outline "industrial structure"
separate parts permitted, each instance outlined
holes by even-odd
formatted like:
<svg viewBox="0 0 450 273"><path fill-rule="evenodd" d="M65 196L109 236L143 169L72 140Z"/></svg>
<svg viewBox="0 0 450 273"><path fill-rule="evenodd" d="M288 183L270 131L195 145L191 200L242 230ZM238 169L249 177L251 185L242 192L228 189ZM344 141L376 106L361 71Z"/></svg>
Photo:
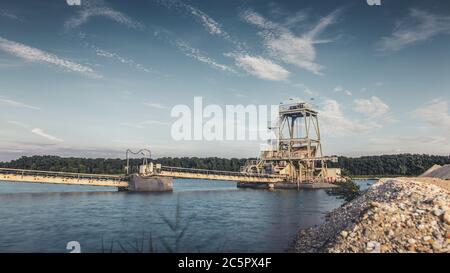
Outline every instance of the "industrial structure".
<svg viewBox="0 0 450 273"><path fill-rule="evenodd" d="M311 104L306 102L294 100L279 105L279 114L277 125L269 128L275 132L276 138L269 140L269 149L261 152L260 159L250 161L243 167L242 171L247 173L270 174L275 174L285 176L286 182L291 183L333 182L340 179L338 175L339 171L333 170L328 171L326 161L337 162L337 157L324 157L322 149L318 112L314 110Z"/></svg>
<svg viewBox="0 0 450 273"><path fill-rule="evenodd" d="M281 188L285 189L296 188L304 188L333 187L330 183L341 180L340 169L327 169L327 161L337 162L337 157L323 157L318 114L310 103L293 100L288 102L280 104L277 125L269 128L275 132L275 138L270 140L269 149L262 151L259 159L247 162L240 172L209 170L163 166L150 161L151 155L150 150L145 149L135 152L127 150L126 155L125 175L106 175L25 170L0 168L0 181L38 183L102 186L116 187L122 191L171 191L173 187L172 178L198 179L232 181L236 181L239 187L266 188ZM130 166L129 154L143 155L143 162L137 166Z"/></svg>

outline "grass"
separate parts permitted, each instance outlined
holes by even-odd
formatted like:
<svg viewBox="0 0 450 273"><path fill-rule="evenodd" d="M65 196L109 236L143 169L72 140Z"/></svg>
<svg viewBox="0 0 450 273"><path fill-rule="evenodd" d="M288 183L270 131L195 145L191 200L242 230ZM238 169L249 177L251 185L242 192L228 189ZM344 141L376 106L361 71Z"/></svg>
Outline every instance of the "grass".
<svg viewBox="0 0 450 273"><path fill-rule="evenodd" d="M182 222L181 211L181 205L178 198L176 208L174 219L171 219L161 212L157 212L159 216L172 233L172 235L167 237L159 237L159 242L164 248L164 252L174 253L179 251L182 240L184 238L192 220L196 218L196 214L190 215L184 223ZM105 245L104 237L101 238L101 249L102 253L112 253L116 252L129 253L157 253L158 249L154 238L151 232L142 232L142 236L138 237L131 241L123 241L115 239L111 240L108 245Z"/></svg>

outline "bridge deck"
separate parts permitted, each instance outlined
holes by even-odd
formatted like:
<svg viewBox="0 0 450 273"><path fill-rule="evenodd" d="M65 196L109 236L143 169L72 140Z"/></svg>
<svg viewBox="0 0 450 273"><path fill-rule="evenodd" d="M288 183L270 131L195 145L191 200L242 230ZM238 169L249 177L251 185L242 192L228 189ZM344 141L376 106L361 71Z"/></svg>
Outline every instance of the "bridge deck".
<svg viewBox="0 0 450 273"><path fill-rule="evenodd" d="M28 170L16 169L0 168L0 181L13 182L41 183L56 184L79 185L101 186L122 187L128 187L128 183L126 180L125 176L113 175L102 175L90 174L76 173L56 172L46 171Z"/></svg>
<svg viewBox="0 0 450 273"><path fill-rule="evenodd" d="M238 172L224 171L220 171L197 169L188 168L172 167L162 166L161 171L158 175L159 176L178 178L197 179L214 180L235 181L255 183L276 183L285 181L285 177L277 175L255 174L250 174Z"/></svg>
<svg viewBox="0 0 450 273"><path fill-rule="evenodd" d="M117 175L109 175L74 173L30 170L18 169L0 168L0 181L13 182L40 183L56 184L79 185L101 186L122 187L130 186L125 176ZM286 179L283 176L258 174L248 174L239 172L219 171L198 169L171 167L163 166L157 176L177 178L214 180L233 181L252 183L275 183L282 182Z"/></svg>

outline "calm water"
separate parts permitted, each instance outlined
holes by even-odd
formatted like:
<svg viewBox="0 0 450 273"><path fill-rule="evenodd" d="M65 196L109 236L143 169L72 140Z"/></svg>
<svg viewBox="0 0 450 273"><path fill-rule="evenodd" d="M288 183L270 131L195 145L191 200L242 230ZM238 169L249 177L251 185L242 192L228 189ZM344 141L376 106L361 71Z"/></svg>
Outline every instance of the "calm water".
<svg viewBox="0 0 450 273"><path fill-rule="evenodd" d="M325 214L342 204L342 200L328 194L323 190L275 191L244 189L237 189L234 182L218 182L195 180L174 180L174 193L131 193L117 192L115 188L14 183L0 183L0 252L70 252L65 248L68 241L76 241L80 243L82 252L174 252L284 252L295 237L297 230L321 223Z"/></svg>

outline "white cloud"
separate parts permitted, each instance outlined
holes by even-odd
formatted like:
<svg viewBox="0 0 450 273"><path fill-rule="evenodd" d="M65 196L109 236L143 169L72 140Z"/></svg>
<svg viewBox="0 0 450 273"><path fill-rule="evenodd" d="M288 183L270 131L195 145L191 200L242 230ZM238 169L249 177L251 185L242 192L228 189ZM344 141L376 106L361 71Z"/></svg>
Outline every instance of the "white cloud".
<svg viewBox="0 0 450 273"><path fill-rule="evenodd" d="M370 143L377 145L387 145L416 146L431 145L435 144L444 145L448 145L449 143L447 137L441 136L393 136L389 137L381 137L383 138L375 137L369 139Z"/></svg>
<svg viewBox="0 0 450 273"><path fill-rule="evenodd" d="M144 120L146 121L141 121L136 123L132 123L126 122L120 124L123 126L130 127L138 129L143 129L150 126L162 125L166 125L169 123L156 120Z"/></svg>
<svg viewBox="0 0 450 273"><path fill-rule="evenodd" d="M173 8L187 12L191 16L198 20L210 34L218 36L226 39L230 39L229 35L222 27L219 23L210 16L204 12L197 8L191 5L185 3L181 1L165 0L157 0L156 2L168 8L173 9Z"/></svg>
<svg viewBox="0 0 450 273"><path fill-rule="evenodd" d="M270 21L253 11L246 11L241 16L245 21L263 30L260 34L264 40L264 45L271 55L273 57L288 64L292 64L309 71L317 75L323 75L322 71L324 67L315 62L317 55L315 45L319 43L326 43L331 41L329 40L321 40L317 38L327 27L335 22L340 10L338 10L320 19L318 23L309 31L299 36L296 35L286 27Z"/></svg>
<svg viewBox="0 0 450 273"><path fill-rule="evenodd" d="M36 110L40 110L40 108L30 105L17 101L10 99L6 97L0 96L0 105L4 105L14 107L22 108L26 108Z"/></svg>
<svg viewBox="0 0 450 273"><path fill-rule="evenodd" d="M189 5L186 5L186 6L193 16L199 18L204 26L209 32L211 34L227 37L228 37L228 35L224 30L223 32L222 28L219 23L218 23L212 18L197 8L194 7Z"/></svg>
<svg viewBox="0 0 450 273"><path fill-rule="evenodd" d="M249 73L259 78L267 80L277 81L281 81L285 80L290 76L290 72L285 69L281 66L275 63L268 59L259 56L255 56L234 54L227 54L235 59L236 65L240 67Z"/></svg>
<svg viewBox="0 0 450 273"><path fill-rule="evenodd" d="M377 150L382 149L386 150L387 149L395 151L397 153L412 153L441 154L448 155L447 151L450 147L450 142L448 137L440 135L433 135L415 136L388 135L380 137L373 137L368 139L371 148Z"/></svg>
<svg viewBox="0 0 450 273"><path fill-rule="evenodd" d="M207 56L199 50L195 48L192 47L185 42L180 40L176 40L175 44L179 50L185 54L185 55L203 63L207 64L213 68L221 70L235 73L234 69L226 65L218 63L213 59Z"/></svg>
<svg viewBox="0 0 450 273"><path fill-rule="evenodd" d="M387 114L389 112L390 108L388 105L379 98L375 96L373 96L369 99L355 99L354 102L354 109L356 112L364 114L367 117L371 118L375 118L380 117Z"/></svg>
<svg viewBox="0 0 450 273"><path fill-rule="evenodd" d="M433 126L441 129L450 130L450 121L449 106L448 101L440 99L436 99L429 102L423 106L413 112L413 116L420 119L424 120Z"/></svg>
<svg viewBox="0 0 450 273"><path fill-rule="evenodd" d="M9 19L18 21L22 21L21 18L20 18L16 15L7 11L0 9L0 17L4 17Z"/></svg>
<svg viewBox="0 0 450 273"><path fill-rule="evenodd" d="M29 61L36 62L44 63L54 65L63 68L68 71L75 72L91 77L96 78L102 77L90 68L86 66L61 58L53 54L16 42L11 41L0 37L0 50L4 51L8 53Z"/></svg>
<svg viewBox="0 0 450 273"><path fill-rule="evenodd" d="M147 73L151 73L152 71L149 69L131 59L122 57L119 55L118 54L107 51L97 48L95 48L95 49L97 56L99 56L107 58L111 58L116 60L124 64L130 65L131 66L138 70L140 70Z"/></svg>
<svg viewBox="0 0 450 273"><path fill-rule="evenodd" d="M49 140L59 142L63 142L63 140L46 133L43 129L37 128L35 128L30 131L35 134L45 138Z"/></svg>
<svg viewBox="0 0 450 273"><path fill-rule="evenodd" d="M396 26L391 36L383 37L377 45L377 50L383 52L394 52L402 49L408 46L414 45L431 39L436 36L443 34L450 34L450 16L433 14L428 12L417 9L410 9L409 15L397 22Z"/></svg>
<svg viewBox="0 0 450 273"><path fill-rule="evenodd" d="M99 0L83 0L82 2L81 9L76 16L69 19L65 22L65 27L68 29L78 28L84 24L88 23L91 18L96 17L105 17L118 23L126 26L131 28L140 29L145 28L142 24L136 21L119 11L117 11L110 7L106 5L105 1Z"/></svg>
<svg viewBox="0 0 450 273"><path fill-rule="evenodd" d="M234 93L235 97L240 98L248 98L248 95L243 94L239 93L235 93L235 95Z"/></svg>
<svg viewBox="0 0 450 273"><path fill-rule="evenodd" d="M337 101L329 99L325 101L319 114L323 125L323 130L329 134L337 135L342 136L354 134L363 134L372 131L372 130L381 128L381 125L373 121L365 121L353 120L345 116L342 110L340 105Z"/></svg>
<svg viewBox="0 0 450 273"><path fill-rule="evenodd" d="M343 88L344 87L338 86L334 88L333 91L333 92L338 93L342 92L343 93L348 96L352 96L352 92L348 90Z"/></svg>
<svg viewBox="0 0 450 273"><path fill-rule="evenodd" d="M166 109L168 108L164 105L159 103L145 102L144 105L151 108L160 109Z"/></svg>
<svg viewBox="0 0 450 273"><path fill-rule="evenodd" d="M18 127L24 128L28 128L29 126L26 124L22 122L11 120L6 122L13 125L14 125Z"/></svg>
<svg viewBox="0 0 450 273"><path fill-rule="evenodd" d="M319 92L310 88L310 87L304 84L300 83L295 83L291 85L293 86L293 87L302 89L305 95L310 96L318 96L319 94Z"/></svg>

